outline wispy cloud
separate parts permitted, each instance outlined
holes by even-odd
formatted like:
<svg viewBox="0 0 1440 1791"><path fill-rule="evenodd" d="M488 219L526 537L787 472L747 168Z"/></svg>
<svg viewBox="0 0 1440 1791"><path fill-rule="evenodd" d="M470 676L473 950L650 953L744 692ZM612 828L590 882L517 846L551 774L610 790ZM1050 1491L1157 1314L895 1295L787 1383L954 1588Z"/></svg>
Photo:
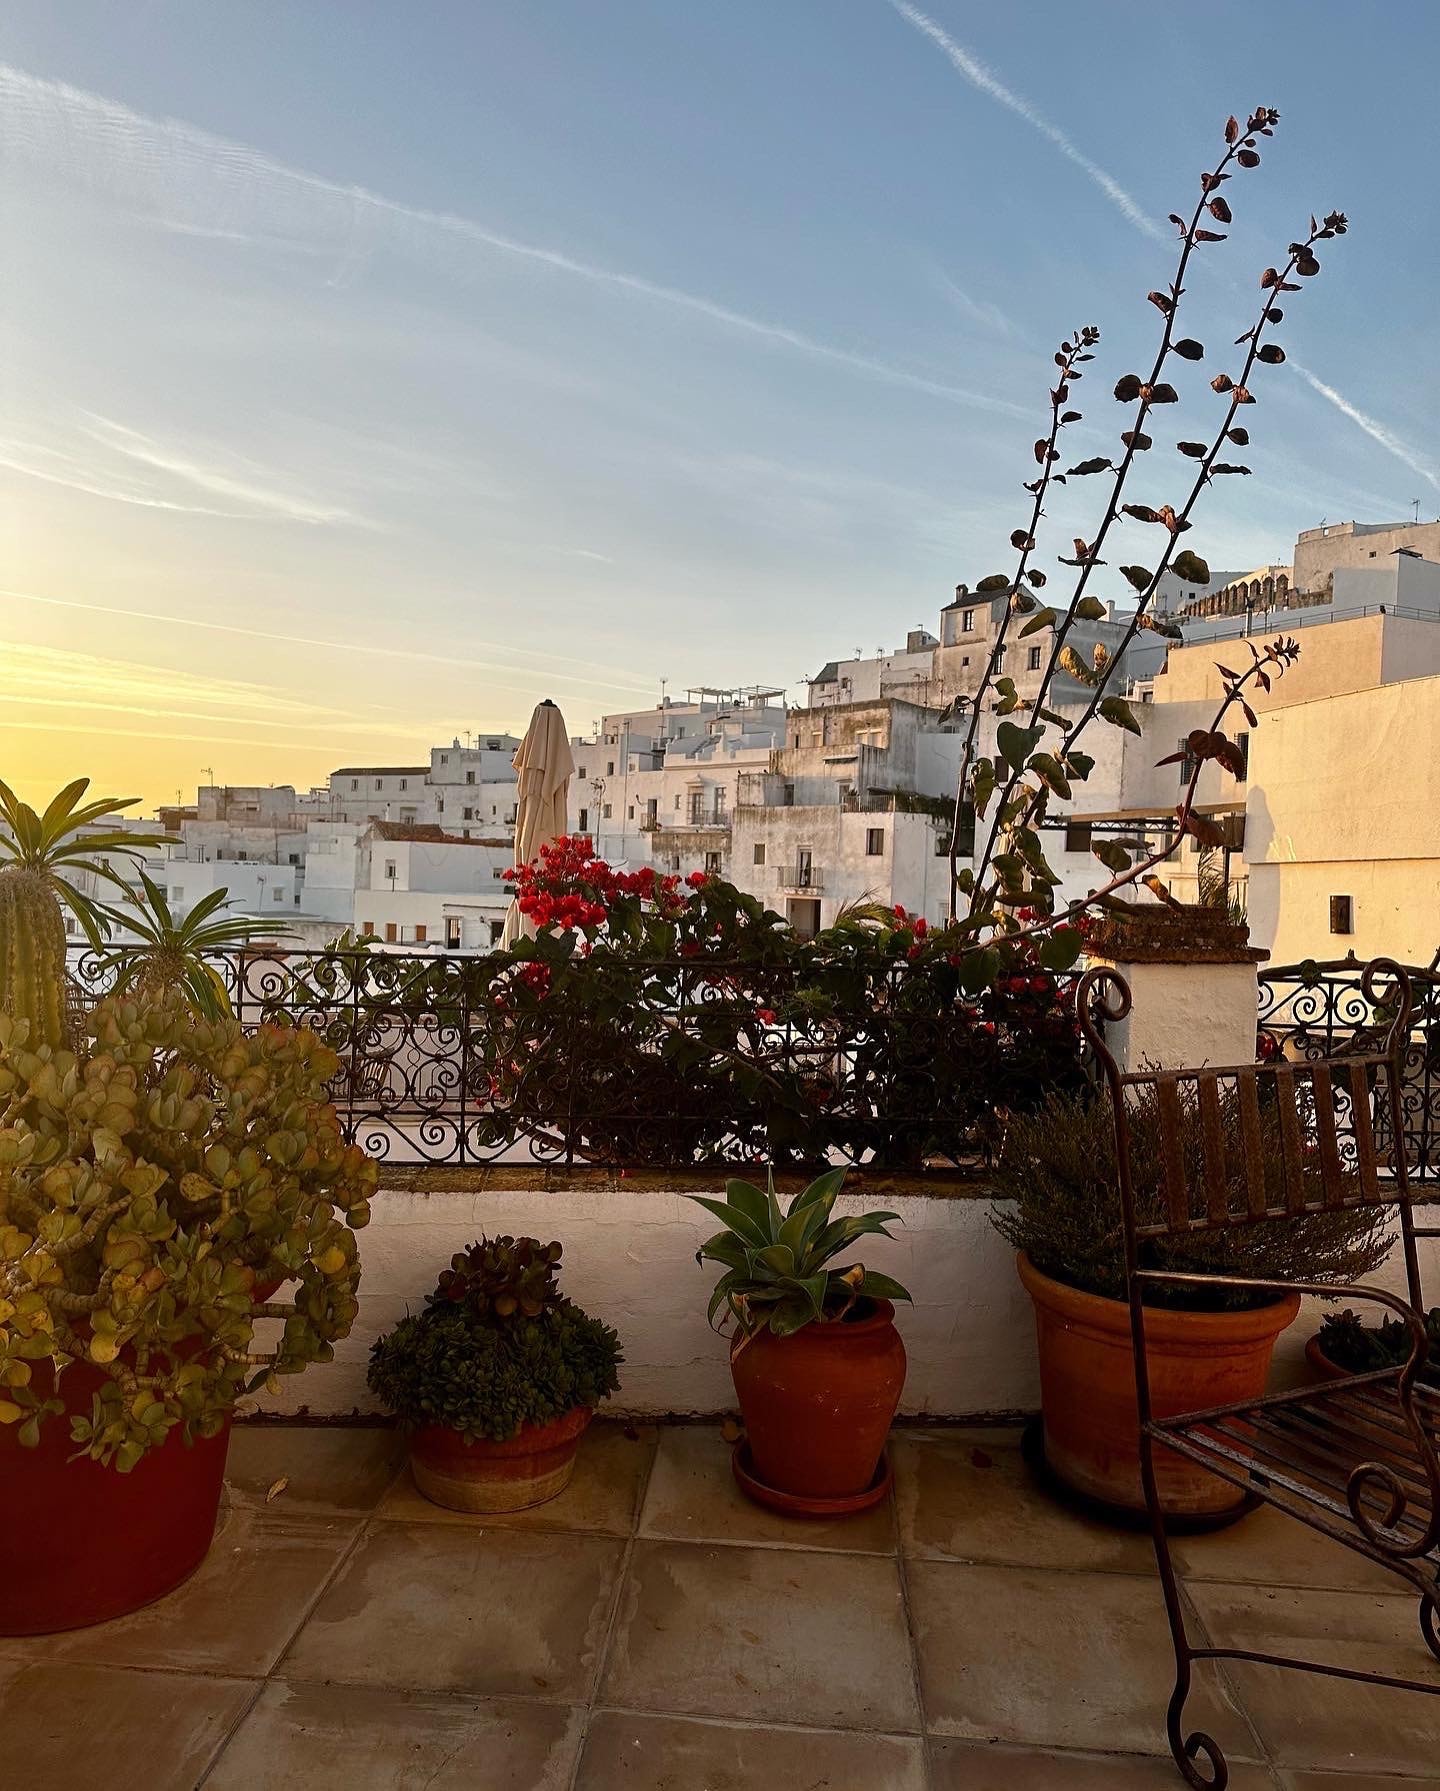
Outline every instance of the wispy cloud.
<svg viewBox="0 0 1440 1791"><path fill-rule="evenodd" d="M1436 489L1440 491L1440 473L1388 427L1358 408L1334 388L1322 381L1292 358L1290 364L1312 390L1332 404L1364 433Z"/></svg>
<svg viewBox="0 0 1440 1791"><path fill-rule="evenodd" d="M534 693L558 682L582 685L587 689L653 695L653 681L641 681L633 672L597 665L586 657L557 654L515 645L472 640L464 644L505 656L480 658L464 651L458 640L455 651L442 653L346 638L310 637L189 616L137 610L88 601L6 589L0 596L43 606L248 638L276 644L441 666L454 670L476 670L488 674L493 682L486 688ZM554 669L562 664L588 667L586 675ZM518 660L539 661L537 665L520 664Z"/></svg>
<svg viewBox="0 0 1440 1791"><path fill-rule="evenodd" d="M936 275L939 285L955 307L963 316L1003 336L1014 334L1014 326L1000 306L988 301L976 299L942 271L937 270Z"/></svg>
<svg viewBox="0 0 1440 1791"><path fill-rule="evenodd" d="M1137 229L1156 240L1168 240L1168 233L1144 212L1132 196L1106 171L1086 156L1060 128L1051 122L1027 100L1014 92L927 14L905 0L889 0L895 11L943 52L960 75L974 87L1021 118L1086 174L1089 178Z"/></svg>
<svg viewBox="0 0 1440 1791"><path fill-rule="evenodd" d="M51 177L57 172L126 207L143 221L190 235L201 233L287 244L310 253L329 249L348 270L375 248L434 257L467 244L530 262L574 278L698 315L719 325L858 373L968 406L1007 415L1027 415L1006 398L970 390L822 340L679 288L493 231L464 216L407 205L362 188L294 169L254 149L175 120L150 118L96 94L0 64L0 144L10 160L21 159Z"/></svg>
<svg viewBox="0 0 1440 1791"><path fill-rule="evenodd" d="M263 513L303 523L322 524L359 520L340 506L320 503L292 490L285 490L244 477L183 449L162 443L114 420L92 413L80 431L105 449L204 492L245 506L251 513Z"/></svg>
<svg viewBox="0 0 1440 1791"><path fill-rule="evenodd" d="M163 498L133 485L106 478L87 465L47 445L19 438L0 439L0 466L34 479L112 501L181 514L242 520L244 514Z"/></svg>
<svg viewBox="0 0 1440 1791"><path fill-rule="evenodd" d="M569 557L575 557L608 564L614 564L612 556L598 551L577 547L557 549L563 554Z"/></svg>

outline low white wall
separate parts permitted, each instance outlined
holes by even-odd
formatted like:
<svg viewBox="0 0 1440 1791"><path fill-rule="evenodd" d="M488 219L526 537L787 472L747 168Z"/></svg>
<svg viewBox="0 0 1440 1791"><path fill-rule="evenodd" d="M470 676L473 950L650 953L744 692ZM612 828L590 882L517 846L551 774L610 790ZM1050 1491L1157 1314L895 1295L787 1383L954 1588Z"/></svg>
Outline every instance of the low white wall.
<svg viewBox="0 0 1440 1791"><path fill-rule="evenodd" d="M718 1271L693 1259L698 1245L717 1228L710 1216L678 1192L624 1189L445 1192L381 1191L374 1201L372 1222L360 1235L363 1270L359 1320L330 1364L313 1366L249 1410L340 1417L379 1410L364 1381L370 1346L379 1335L420 1304L449 1258L484 1232L557 1238L565 1245L561 1284L578 1305L617 1328L626 1358L612 1412L638 1416L712 1414L734 1409L725 1340L706 1325L705 1311ZM915 1299L896 1314L910 1360L902 1413L953 1419L1031 1410L1039 1405L1033 1316L1017 1279L1011 1251L990 1226L988 1199L921 1195L840 1197L837 1214L887 1206L902 1217L892 1240L866 1238L851 1256L900 1279ZM1277 1351L1276 1380L1283 1385L1306 1377L1302 1348L1328 1307L1310 1299ZM1420 1244L1430 1301L1440 1300L1440 1243L1430 1239ZM1404 1268L1394 1251L1375 1282L1401 1291Z"/></svg>
<svg viewBox="0 0 1440 1791"><path fill-rule="evenodd" d="M734 1407L725 1339L708 1328L704 1312L719 1269L694 1261L698 1245L718 1228L712 1217L678 1192L621 1190L438 1192L381 1191L372 1203L372 1221L359 1237L363 1270L359 1320L332 1362L282 1380L279 1394L259 1401L261 1410L334 1416L378 1410L364 1382L368 1355L373 1340L421 1302L452 1255L484 1232L557 1238L565 1245L561 1286L581 1307L617 1328L626 1358L613 1411L637 1415L713 1413ZM899 1307L898 1321L910 1358L904 1412L951 1417L1031 1408L1038 1402L1032 1311L1015 1275L1010 1249L989 1226L987 1199L926 1196L842 1197L836 1214L886 1206L902 1215L893 1240L866 1238L850 1257L896 1277L912 1291L914 1307Z"/></svg>

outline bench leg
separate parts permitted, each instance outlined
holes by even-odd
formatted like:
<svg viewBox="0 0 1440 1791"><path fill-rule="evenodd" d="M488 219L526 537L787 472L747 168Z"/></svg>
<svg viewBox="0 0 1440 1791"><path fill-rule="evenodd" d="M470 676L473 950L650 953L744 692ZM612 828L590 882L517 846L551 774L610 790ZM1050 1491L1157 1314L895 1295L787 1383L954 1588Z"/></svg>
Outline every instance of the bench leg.
<svg viewBox="0 0 1440 1791"><path fill-rule="evenodd" d="M1186 1783L1196 1791L1225 1791L1229 1781L1228 1765L1218 1744L1204 1731L1185 1732L1184 1709L1192 1685L1193 1655L1186 1628L1185 1615L1171 1556L1169 1538L1158 1493L1153 1459L1154 1439L1142 1432L1140 1447L1142 1474L1153 1540L1175 1655L1175 1686L1167 1708L1166 1731L1171 1754Z"/></svg>
<svg viewBox="0 0 1440 1791"><path fill-rule="evenodd" d="M1423 1636L1432 1654L1440 1660L1440 1604L1437 1604L1437 1593L1427 1592L1422 1595L1419 1610L1420 1624Z"/></svg>

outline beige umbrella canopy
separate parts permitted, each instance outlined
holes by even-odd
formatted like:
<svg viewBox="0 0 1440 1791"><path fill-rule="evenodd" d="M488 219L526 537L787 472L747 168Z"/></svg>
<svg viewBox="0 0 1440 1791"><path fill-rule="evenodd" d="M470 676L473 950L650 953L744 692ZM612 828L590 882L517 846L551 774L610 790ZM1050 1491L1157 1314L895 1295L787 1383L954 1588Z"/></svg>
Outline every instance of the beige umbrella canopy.
<svg viewBox="0 0 1440 1791"><path fill-rule="evenodd" d="M566 833L568 788L575 767L564 719L558 707L548 698L536 706L524 739L512 763L519 774L513 862L517 869L537 858L543 845ZM502 945L509 948L522 934L534 934L534 926L512 899L502 938Z"/></svg>

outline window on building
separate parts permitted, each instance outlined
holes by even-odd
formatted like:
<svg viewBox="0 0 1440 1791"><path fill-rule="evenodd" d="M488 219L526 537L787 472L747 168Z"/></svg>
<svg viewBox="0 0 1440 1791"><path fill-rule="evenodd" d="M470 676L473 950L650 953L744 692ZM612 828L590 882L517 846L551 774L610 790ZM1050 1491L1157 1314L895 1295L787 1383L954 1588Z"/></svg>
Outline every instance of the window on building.
<svg viewBox="0 0 1440 1791"><path fill-rule="evenodd" d="M717 876L721 874L721 853L717 851L710 851L705 854L704 868L707 874Z"/></svg>
<svg viewBox="0 0 1440 1791"><path fill-rule="evenodd" d="M443 797L438 797L436 804L437 813L442 814L444 813L444 801Z"/></svg>
<svg viewBox="0 0 1440 1791"><path fill-rule="evenodd" d="M689 797L689 807L688 818L692 824L699 824L702 818L703 800L703 791L691 791Z"/></svg>
<svg viewBox="0 0 1440 1791"><path fill-rule="evenodd" d="M961 626L962 632L968 632L973 631L975 624L975 611L972 607L962 611Z"/></svg>
<svg viewBox="0 0 1440 1791"><path fill-rule="evenodd" d="M472 806L465 806L462 810L462 819L467 821L474 819L474 811Z"/></svg>
<svg viewBox="0 0 1440 1791"><path fill-rule="evenodd" d="M635 818L635 809L633 804L628 806L627 813L628 820L633 821Z"/></svg>
<svg viewBox="0 0 1440 1791"><path fill-rule="evenodd" d="M764 865L766 861L766 844L762 842L755 842L753 849L753 863L758 866Z"/></svg>
<svg viewBox="0 0 1440 1791"><path fill-rule="evenodd" d="M402 792L408 789L408 778L402 777L399 781L399 787Z"/></svg>
<svg viewBox="0 0 1440 1791"><path fill-rule="evenodd" d="M581 807L578 812L577 829L582 835L589 832L589 807Z"/></svg>
<svg viewBox="0 0 1440 1791"><path fill-rule="evenodd" d="M237 859L240 861L246 861L248 856L247 852L243 850L237 853Z"/></svg>
<svg viewBox="0 0 1440 1791"><path fill-rule="evenodd" d="M1332 895L1329 899L1329 930L1332 935L1349 935L1353 933L1353 898L1348 895Z"/></svg>
<svg viewBox="0 0 1440 1791"><path fill-rule="evenodd" d="M967 800L960 803L957 848L957 856L973 856L975 844L975 826L976 818L974 803Z"/></svg>
<svg viewBox="0 0 1440 1791"><path fill-rule="evenodd" d="M612 776L615 774L615 761L608 761L607 765L606 776Z"/></svg>
<svg viewBox="0 0 1440 1791"><path fill-rule="evenodd" d="M426 943L428 936L427 926L424 924L417 923L415 927L415 941L418 943Z"/></svg>
<svg viewBox="0 0 1440 1791"><path fill-rule="evenodd" d="M865 850L867 856L883 856L885 849L885 828L869 828L866 832L866 841Z"/></svg>
<svg viewBox="0 0 1440 1791"><path fill-rule="evenodd" d="M288 854L288 862L293 866L300 864L300 854L292 852Z"/></svg>
<svg viewBox="0 0 1440 1791"><path fill-rule="evenodd" d="M352 779L350 785L352 792L358 792L359 787L359 783L358 779Z"/></svg>
<svg viewBox="0 0 1440 1791"><path fill-rule="evenodd" d="M447 949L456 950L461 947L462 939L462 923L460 918L456 916L446 916L445 921L445 944Z"/></svg>
<svg viewBox="0 0 1440 1791"><path fill-rule="evenodd" d="M472 785L476 782L474 770L467 770L466 775L466 780L467 785Z"/></svg>
<svg viewBox="0 0 1440 1791"><path fill-rule="evenodd" d="M674 809L678 811L682 806L682 799L681 795L677 793L674 798Z"/></svg>
<svg viewBox="0 0 1440 1791"><path fill-rule="evenodd" d="M385 938L386 942L396 942L397 938L397 928L396 923L386 923L385 928Z"/></svg>
<svg viewBox="0 0 1440 1791"><path fill-rule="evenodd" d="M376 932L375 923L371 920L366 920L362 922L362 935L368 937L374 937Z"/></svg>
<svg viewBox="0 0 1440 1791"><path fill-rule="evenodd" d="M374 785L376 791L378 792L383 789L383 780L376 777Z"/></svg>
<svg viewBox="0 0 1440 1791"><path fill-rule="evenodd" d="M795 801L795 784L786 782L783 787L782 794L782 806L793 806Z"/></svg>
<svg viewBox="0 0 1440 1791"><path fill-rule="evenodd" d="M449 761L449 757L448 753L441 753L439 757L440 764L444 765L448 765Z"/></svg>
<svg viewBox="0 0 1440 1791"><path fill-rule="evenodd" d="M1042 650L1039 645L1033 645L1028 649L1027 660L1027 668L1031 671L1037 671L1041 669L1041 656Z"/></svg>
<svg viewBox="0 0 1440 1791"><path fill-rule="evenodd" d="M1003 672L1005 666L1007 649L1006 645L1000 644L995 651L993 662L996 673Z"/></svg>
<svg viewBox="0 0 1440 1791"><path fill-rule="evenodd" d="M277 888L273 893L273 899L275 903L279 903L283 902L285 893L282 889Z"/></svg>
<svg viewBox="0 0 1440 1791"><path fill-rule="evenodd" d="M1068 821L1065 826L1064 839L1064 850L1070 853L1087 853L1091 850L1092 834L1092 827L1089 822L1075 821Z"/></svg>
<svg viewBox="0 0 1440 1791"><path fill-rule="evenodd" d="M584 766L580 766L578 769L578 777L581 781L585 781L587 777L587 773Z"/></svg>
<svg viewBox="0 0 1440 1791"><path fill-rule="evenodd" d="M1248 780L1249 760L1250 736L1249 732L1242 732L1237 735L1236 740L1241 760L1240 781Z"/></svg>
<svg viewBox="0 0 1440 1791"><path fill-rule="evenodd" d="M499 944L503 936L504 922L491 920L489 924L490 930L490 942L492 946Z"/></svg>
<svg viewBox="0 0 1440 1791"><path fill-rule="evenodd" d="M394 879L397 874L397 869L396 860L386 860L384 874L387 879Z"/></svg>
<svg viewBox="0 0 1440 1791"><path fill-rule="evenodd" d="M612 818L612 805L607 803L602 807L602 818L607 819Z"/></svg>
<svg viewBox="0 0 1440 1791"><path fill-rule="evenodd" d="M498 805L492 804L491 808L492 818L496 817L498 813Z"/></svg>

